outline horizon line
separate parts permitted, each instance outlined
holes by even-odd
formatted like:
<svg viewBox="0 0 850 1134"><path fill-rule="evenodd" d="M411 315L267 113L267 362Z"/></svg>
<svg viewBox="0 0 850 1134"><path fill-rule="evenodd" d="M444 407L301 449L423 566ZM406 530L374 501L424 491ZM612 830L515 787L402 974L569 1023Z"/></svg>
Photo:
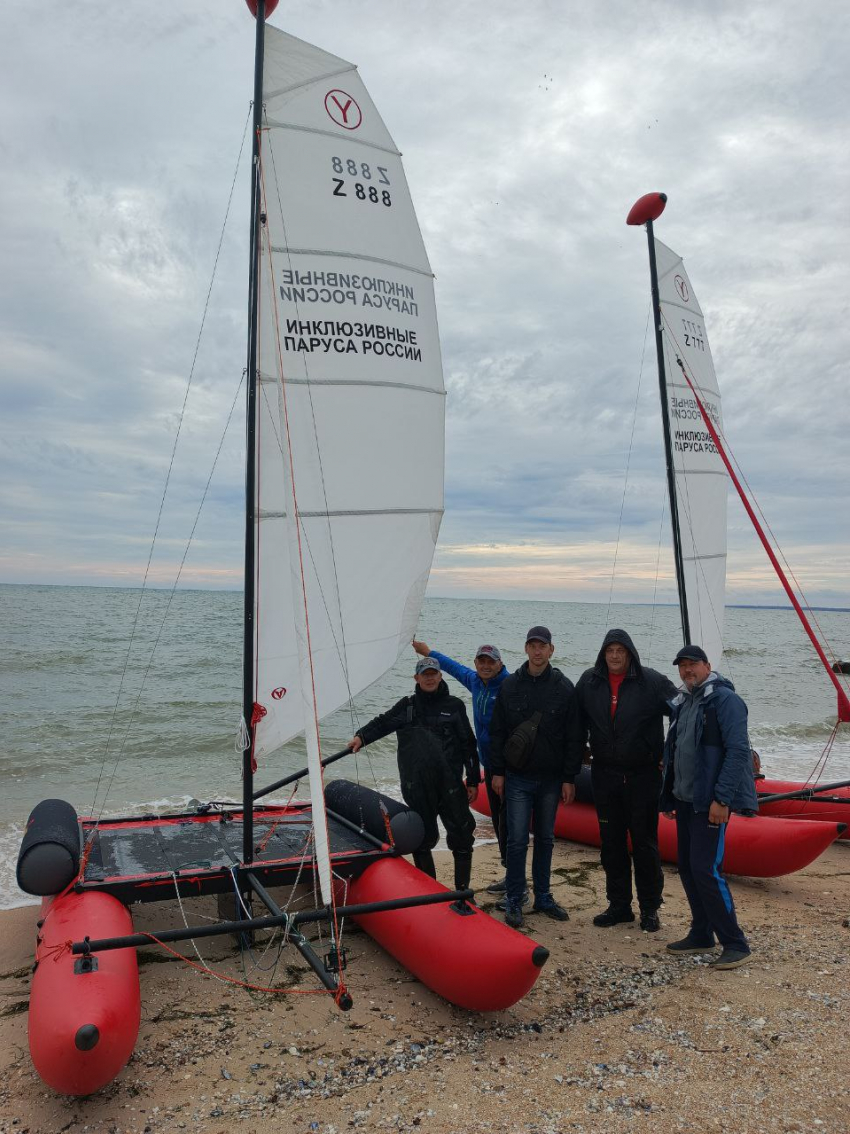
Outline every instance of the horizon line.
<svg viewBox="0 0 850 1134"><path fill-rule="evenodd" d="M538 598L458 595L426 595L423 601L477 601L574 604L579 605L659 607L677 609L678 603L638 601L619 601L610 603L603 600L581 599ZM42 587L80 589L97 589L168 592L174 590L182 592L244 594L243 588L185 586L176 588L150 585L146 586L97 583L51 583L47 582L27 583L0 581L0 586L36 588ZM794 607L789 604L767 603L739 603L724 603L724 609L748 609L794 611ZM844 613L850 613L850 606L832 606L815 604L804 608L814 611Z"/></svg>

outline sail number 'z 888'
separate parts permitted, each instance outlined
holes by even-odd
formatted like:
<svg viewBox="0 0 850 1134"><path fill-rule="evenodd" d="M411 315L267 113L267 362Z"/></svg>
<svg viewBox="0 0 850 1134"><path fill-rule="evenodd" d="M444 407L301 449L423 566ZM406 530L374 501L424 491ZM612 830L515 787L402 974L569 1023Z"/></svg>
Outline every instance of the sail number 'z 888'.
<svg viewBox="0 0 850 1134"><path fill-rule="evenodd" d="M335 174L347 173L350 177L359 179L353 183L353 195L356 199L391 207L392 203L389 189L379 189L378 185L390 185L387 169L380 166L372 167L366 162L358 162L353 159L344 159L334 155L331 160L333 170ZM332 179L334 184L333 195L337 197L346 197L352 195L346 188L347 183L345 178L336 176ZM376 182L370 185L363 182Z"/></svg>

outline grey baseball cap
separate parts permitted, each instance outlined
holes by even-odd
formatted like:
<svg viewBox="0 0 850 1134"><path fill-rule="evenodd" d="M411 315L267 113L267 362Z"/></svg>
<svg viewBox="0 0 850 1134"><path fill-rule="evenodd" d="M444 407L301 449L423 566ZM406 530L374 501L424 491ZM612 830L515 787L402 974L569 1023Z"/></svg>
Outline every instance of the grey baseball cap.
<svg viewBox="0 0 850 1134"><path fill-rule="evenodd" d="M439 661L430 655L425 657L420 657L416 664L415 670L415 674L420 674L428 670L435 670L441 673L441 667Z"/></svg>
<svg viewBox="0 0 850 1134"><path fill-rule="evenodd" d="M501 655L499 650L497 647L490 645L483 645L478 648L475 655L475 659L484 656L488 657L498 662L502 661Z"/></svg>

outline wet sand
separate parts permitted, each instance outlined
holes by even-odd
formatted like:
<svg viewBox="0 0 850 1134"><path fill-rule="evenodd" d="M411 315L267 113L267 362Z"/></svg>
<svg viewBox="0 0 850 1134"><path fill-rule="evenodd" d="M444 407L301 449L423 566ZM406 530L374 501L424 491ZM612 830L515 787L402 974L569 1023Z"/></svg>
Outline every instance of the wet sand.
<svg viewBox="0 0 850 1134"><path fill-rule="evenodd" d="M135 1054L116 1082L84 1101L60 1098L42 1084L29 1061L26 1014L37 908L23 908L0 913L0 1131L11 1134L56 1134L61 1131L147 1134L187 1130L217 1134L279 1130L331 1134L367 1128L390 1131L642 1134L661 1131L844 1134L850 1129L847 1022L850 1017L850 843L836 844L805 871L777 880L731 880L739 915L756 955L750 966L730 972L711 972L704 958L674 958L663 947L686 930L685 903L675 870L666 866L661 933L647 935L632 925L597 930L590 920L606 903L597 850L559 842L553 866L554 894L572 913L566 925L529 915L526 930L552 954L532 992L510 1011L479 1016L451 1007L420 985L360 931L348 935L348 983L355 1001L353 1011L341 1014L327 996L263 995L228 986L153 948L141 951L142 1022ZM212 969L242 978L241 962L228 941L198 943ZM285 950L274 978L305 989L315 987L293 950ZM473 884L481 889L501 874L495 848L476 848ZM136 907L138 929L181 923L177 906ZM438 855L441 879L450 882L450 855ZM272 973L254 971L247 979L266 984ZM481 892L480 904L491 910L496 898Z"/></svg>

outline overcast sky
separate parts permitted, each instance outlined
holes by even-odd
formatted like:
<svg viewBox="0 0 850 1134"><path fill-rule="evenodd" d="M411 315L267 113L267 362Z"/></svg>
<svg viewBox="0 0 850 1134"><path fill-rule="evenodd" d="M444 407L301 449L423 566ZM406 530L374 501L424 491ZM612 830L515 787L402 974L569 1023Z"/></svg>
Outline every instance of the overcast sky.
<svg viewBox="0 0 850 1134"><path fill-rule="evenodd" d="M614 599L646 601L673 600L671 554L659 541L664 485L644 232L624 225L632 201L652 189L670 196L656 234L682 255L704 311L723 397L726 435L800 581L815 603L850 606L850 242L848 238L850 10L841 2L504 2L369 0L288 0L271 18L277 26L356 63L400 150L434 271L447 389L446 509L430 594L608 600L631 439L633 435ZM151 577L160 586L172 580L238 386L244 362L247 207L246 162L236 171L251 98L253 22L241 0L126 0L122 3L46 0L38 5L0 4L0 368L0 581L137 585L143 575L234 176L236 184ZM241 586L241 400L224 445L183 575L185 585ZM729 602L784 602L741 507L730 498Z"/></svg>

